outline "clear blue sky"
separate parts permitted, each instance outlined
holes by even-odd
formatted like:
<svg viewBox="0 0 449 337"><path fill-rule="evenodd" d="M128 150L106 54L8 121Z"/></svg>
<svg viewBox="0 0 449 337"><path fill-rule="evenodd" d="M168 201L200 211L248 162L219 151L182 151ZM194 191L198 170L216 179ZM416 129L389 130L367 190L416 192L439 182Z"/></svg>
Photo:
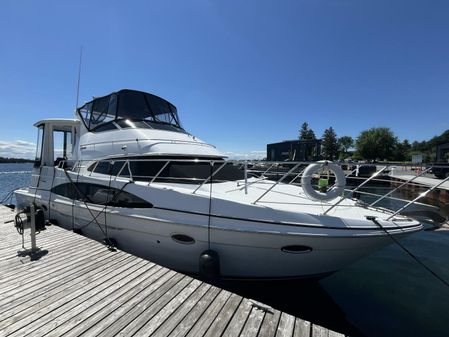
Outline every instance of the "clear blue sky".
<svg viewBox="0 0 449 337"><path fill-rule="evenodd" d="M50 117L72 117L76 98L76 82L80 45L84 48L80 102L123 88L131 88L151 92L166 98L177 106L181 120L188 131L228 152L245 153L264 150L267 143L296 138L300 124L306 120L319 137L328 126L333 126L339 136L348 135L355 137L363 130L376 126L389 126L400 139L419 140L428 139L449 128L449 1L383 0L321 0L265 1L195 0L183 1L33 1L1 0L0 5L0 33L2 45L0 55L0 155L28 153L29 144L35 141L34 121Z"/></svg>

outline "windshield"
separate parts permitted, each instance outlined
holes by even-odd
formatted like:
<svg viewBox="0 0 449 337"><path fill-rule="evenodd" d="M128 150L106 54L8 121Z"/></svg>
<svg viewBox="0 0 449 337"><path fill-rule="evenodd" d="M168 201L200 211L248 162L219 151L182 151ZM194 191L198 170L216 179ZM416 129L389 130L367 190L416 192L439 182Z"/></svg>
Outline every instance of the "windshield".
<svg viewBox="0 0 449 337"><path fill-rule="evenodd" d="M101 125L106 123L125 119L132 121L145 121L151 123L161 124L173 126L172 131L183 131L177 113L176 107L167 101L157 96L143 92L125 89L107 96L97 98L81 107L77 111L87 128L91 131L97 131Z"/></svg>

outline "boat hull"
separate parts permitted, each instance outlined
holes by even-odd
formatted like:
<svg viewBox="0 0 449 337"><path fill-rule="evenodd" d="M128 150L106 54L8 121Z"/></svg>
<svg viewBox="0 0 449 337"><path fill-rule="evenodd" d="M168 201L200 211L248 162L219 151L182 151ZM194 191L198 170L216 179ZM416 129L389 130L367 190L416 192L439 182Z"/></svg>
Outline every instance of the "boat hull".
<svg viewBox="0 0 449 337"><path fill-rule="evenodd" d="M219 254L220 276L224 278L253 279L277 279L315 276L335 272L360 258L394 242L383 230L365 231L345 229L337 230L289 226L281 226L277 229L264 223L250 221L244 222L232 219L215 218L202 215L190 214L175 215L170 211L165 210L139 209L120 210L92 205L55 198L48 205L47 215L52 221L69 230L80 230L84 235L98 240L113 239L119 249L175 270L191 274L198 274L200 270L200 255L209 248ZM16 193L19 204L24 205L33 201L34 194ZM413 230L389 234L399 238ZM44 204L41 199L38 195L35 202Z"/></svg>

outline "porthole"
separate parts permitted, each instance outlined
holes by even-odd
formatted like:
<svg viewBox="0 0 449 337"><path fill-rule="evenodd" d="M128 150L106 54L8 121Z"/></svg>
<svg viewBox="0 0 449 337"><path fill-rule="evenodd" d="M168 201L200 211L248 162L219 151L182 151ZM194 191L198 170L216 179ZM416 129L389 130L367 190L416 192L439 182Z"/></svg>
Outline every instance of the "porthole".
<svg viewBox="0 0 449 337"><path fill-rule="evenodd" d="M174 241L181 244L191 244L195 243L195 240L191 237L187 235L181 234L175 234L171 236Z"/></svg>
<svg viewBox="0 0 449 337"><path fill-rule="evenodd" d="M311 252L313 249L310 247L302 245L288 245L290 246L285 246L281 248L282 251L288 253L297 254Z"/></svg>

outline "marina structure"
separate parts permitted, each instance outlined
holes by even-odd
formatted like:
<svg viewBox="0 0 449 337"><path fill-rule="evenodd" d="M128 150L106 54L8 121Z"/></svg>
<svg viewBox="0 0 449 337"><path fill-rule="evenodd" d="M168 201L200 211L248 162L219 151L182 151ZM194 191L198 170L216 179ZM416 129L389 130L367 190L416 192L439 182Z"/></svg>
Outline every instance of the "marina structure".
<svg viewBox="0 0 449 337"><path fill-rule="evenodd" d="M312 140L286 140L281 142L275 143L267 144L267 161L305 161L303 162L311 161L315 161L320 160L321 156L321 139L314 139Z"/></svg>

